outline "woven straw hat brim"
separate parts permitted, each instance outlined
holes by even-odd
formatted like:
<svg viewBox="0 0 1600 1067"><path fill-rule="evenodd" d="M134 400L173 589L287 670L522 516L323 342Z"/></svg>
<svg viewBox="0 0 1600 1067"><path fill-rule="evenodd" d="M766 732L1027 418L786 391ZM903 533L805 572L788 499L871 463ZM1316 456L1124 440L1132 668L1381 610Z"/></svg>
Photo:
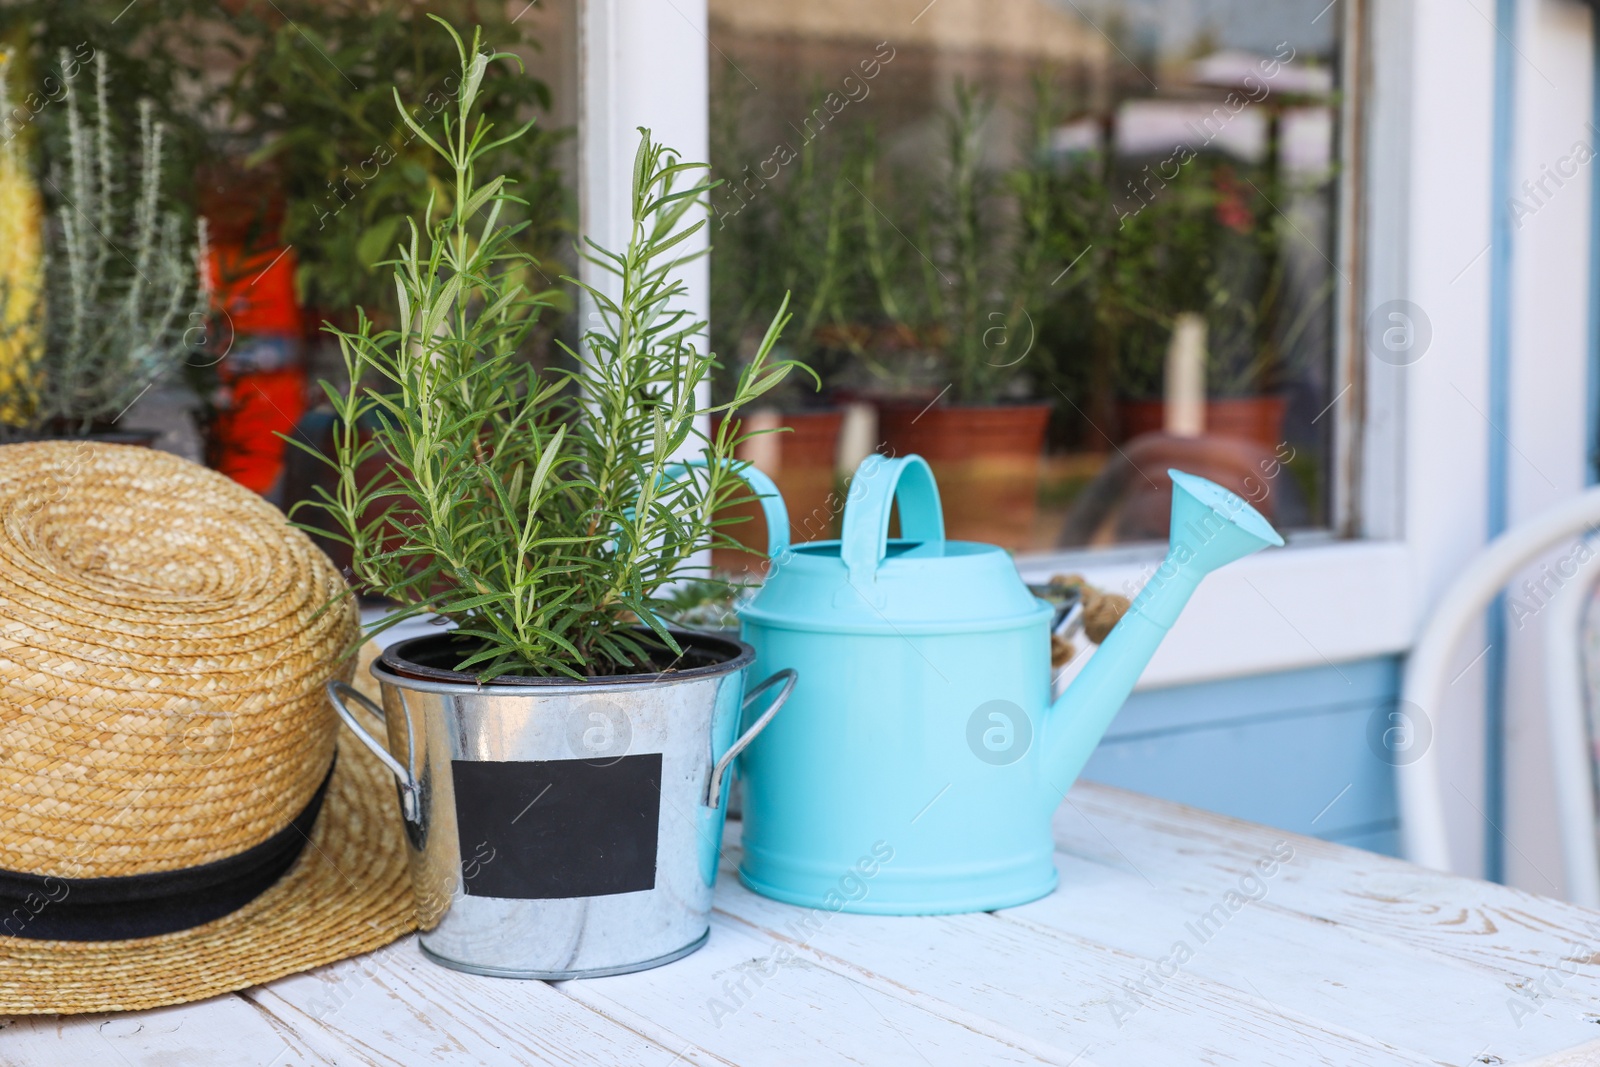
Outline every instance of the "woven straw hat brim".
<svg viewBox="0 0 1600 1067"><path fill-rule="evenodd" d="M381 763L340 729L322 687L329 678L349 679L354 665L341 655L360 634L356 609L335 566L273 506L222 475L160 452L88 442L42 442L0 447L0 870L67 880L66 898L28 897L18 932L27 935L27 916L71 898L71 880L147 875L193 868L241 854L289 826L322 786L337 751L318 817L294 865L272 886L233 913L189 929L147 938L91 942L0 936L0 1014L81 1013L159 1007L235 991L376 949L415 928L415 910L394 783Z"/></svg>
<svg viewBox="0 0 1600 1067"><path fill-rule="evenodd" d="M359 634L359 621L344 580L329 559L273 506L222 475L162 452L84 441L0 446L0 870L72 878L122 877L185 869L224 859L260 843L290 821L319 788L332 756L338 725L321 687L331 677L348 678L351 665L339 657Z"/></svg>
<svg viewBox="0 0 1600 1067"><path fill-rule="evenodd" d="M391 775L346 731L341 731L336 768L321 812L304 851L290 871L264 893L235 912L201 926L156 937L118 942L69 942L0 937L0 1014L82 1013L144 1009L187 1002L239 990L380 948L416 928L406 857L406 848Z"/></svg>

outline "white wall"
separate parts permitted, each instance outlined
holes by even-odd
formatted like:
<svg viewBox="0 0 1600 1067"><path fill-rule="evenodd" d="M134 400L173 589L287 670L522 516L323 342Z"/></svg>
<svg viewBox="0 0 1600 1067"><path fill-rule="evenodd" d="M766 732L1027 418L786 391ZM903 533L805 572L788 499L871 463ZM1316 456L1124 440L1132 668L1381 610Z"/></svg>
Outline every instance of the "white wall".
<svg viewBox="0 0 1600 1067"><path fill-rule="evenodd" d="M1591 8L1574 0L1525 0L1519 10L1515 163L1512 168L1513 186L1532 214L1522 213L1515 235L1512 316L1509 500L1510 521L1515 523L1581 491L1584 483L1589 281L1590 184L1596 162L1578 165L1572 154L1575 143L1594 146L1591 122ZM1521 626L1508 622L1507 699L1507 833L1515 847L1506 848L1507 881L1536 893L1561 893L1565 882L1554 818L1554 798L1544 711L1539 616ZM1536 198L1520 188L1525 180L1536 182L1561 166L1564 158L1571 177L1546 178ZM1532 608L1540 602L1523 591L1521 578L1507 591Z"/></svg>
<svg viewBox="0 0 1600 1067"><path fill-rule="evenodd" d="M1489 256L1495 29L1485 19L1473 16L1460 0L1424 0L1408 5L1378 0L1374 39L1382 42L1384 22L1409 7L1412 20L1405 53L1376 56L1372 89L1378 105L1410 108L1404 140L1371 143L1375 163L1386 155L1405 155L1406 211L1392 235L1369 230L1369 247L1399 238L1405 242L1404 289L1393 295L1377 276L1368 294L1369 309L1396 297L1414 302L1432 325L1432 346L1415 362L1403 367L1368 361L1373 395L1398 394L1403 426L1399 482L1401 526L1413 560L1415 595L1420 617L1487 538ZM1449 707L1421 709L1431 719L1446 786L1444 798L1457 870L1481 870L1482 782L1482 665L1452 686ZM1480 650L1462 651L1459 671ZM1388 193L1374 185L1368 195L1380 202Z"/></svg>

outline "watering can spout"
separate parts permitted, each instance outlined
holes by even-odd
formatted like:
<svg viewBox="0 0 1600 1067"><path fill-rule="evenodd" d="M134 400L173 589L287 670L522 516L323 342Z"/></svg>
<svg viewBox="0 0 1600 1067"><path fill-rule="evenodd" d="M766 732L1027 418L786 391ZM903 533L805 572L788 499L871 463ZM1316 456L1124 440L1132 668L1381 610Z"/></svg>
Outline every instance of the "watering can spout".
<svg viewBox="0 0 1600 1067"><path fill-rule="evenodd" d="M1261 515L1243 499L1208 480L1176 470L1167 471L1174 484L1169 551L1128 610L1051 710L1044 731L1044 770L1051 809L1078 776L1155 651L1205 574L1265 547L1283 545L1283 539Z"/></svg>

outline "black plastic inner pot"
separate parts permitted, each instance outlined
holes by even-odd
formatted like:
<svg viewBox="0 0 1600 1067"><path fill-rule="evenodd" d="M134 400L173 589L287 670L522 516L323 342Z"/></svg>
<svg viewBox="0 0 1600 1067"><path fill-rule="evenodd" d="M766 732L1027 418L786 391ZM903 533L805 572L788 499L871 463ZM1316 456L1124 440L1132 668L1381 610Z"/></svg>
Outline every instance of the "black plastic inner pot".
<svg viewBox="0 0 1600 1067"><path fill-rule="evenodd" d="M387 670L402 676L449 683L530 686L577 685L581 680L562 675L543 676L503 675L481 680L475 673L455 671L453 667L483 647L481 639L460 636L447 632L404 640L386 648L379 659ZM593 683L638 681L664 677L685 678L722 674L745 667L754 659L754 650L744 643L705 633L669 629L683 651L681 657L660 644L659 638L645 628L636 629L652 645L660 647L653 668L620 675L592 676L582 681Z"/></svg>

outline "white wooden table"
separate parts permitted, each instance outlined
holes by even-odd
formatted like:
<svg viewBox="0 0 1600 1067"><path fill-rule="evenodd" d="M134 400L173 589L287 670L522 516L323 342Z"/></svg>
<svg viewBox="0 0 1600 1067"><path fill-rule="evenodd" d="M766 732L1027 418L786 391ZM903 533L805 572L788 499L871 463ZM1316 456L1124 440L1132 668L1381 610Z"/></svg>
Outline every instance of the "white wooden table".
<svg viewBox="0 0 1600 1067"><path fill-rule="evenodd" d="M806 912L752 895L724 867L709 944L683 961L638 975L554 984L476 978L429 964L409 938L374 955L198 1004L128 1015L0 1020L0 1064L13 1065L594 1064L770 1064L957 1065L1036 1064L1180 1067L1190 1064L1357 1065L1600 1064L1600 913L1099 786L1079 784L1056 816L1061 887L1045 900L1002 912L931 918L886 918ZM736 859L737 824L727 851Z"/></svg>

